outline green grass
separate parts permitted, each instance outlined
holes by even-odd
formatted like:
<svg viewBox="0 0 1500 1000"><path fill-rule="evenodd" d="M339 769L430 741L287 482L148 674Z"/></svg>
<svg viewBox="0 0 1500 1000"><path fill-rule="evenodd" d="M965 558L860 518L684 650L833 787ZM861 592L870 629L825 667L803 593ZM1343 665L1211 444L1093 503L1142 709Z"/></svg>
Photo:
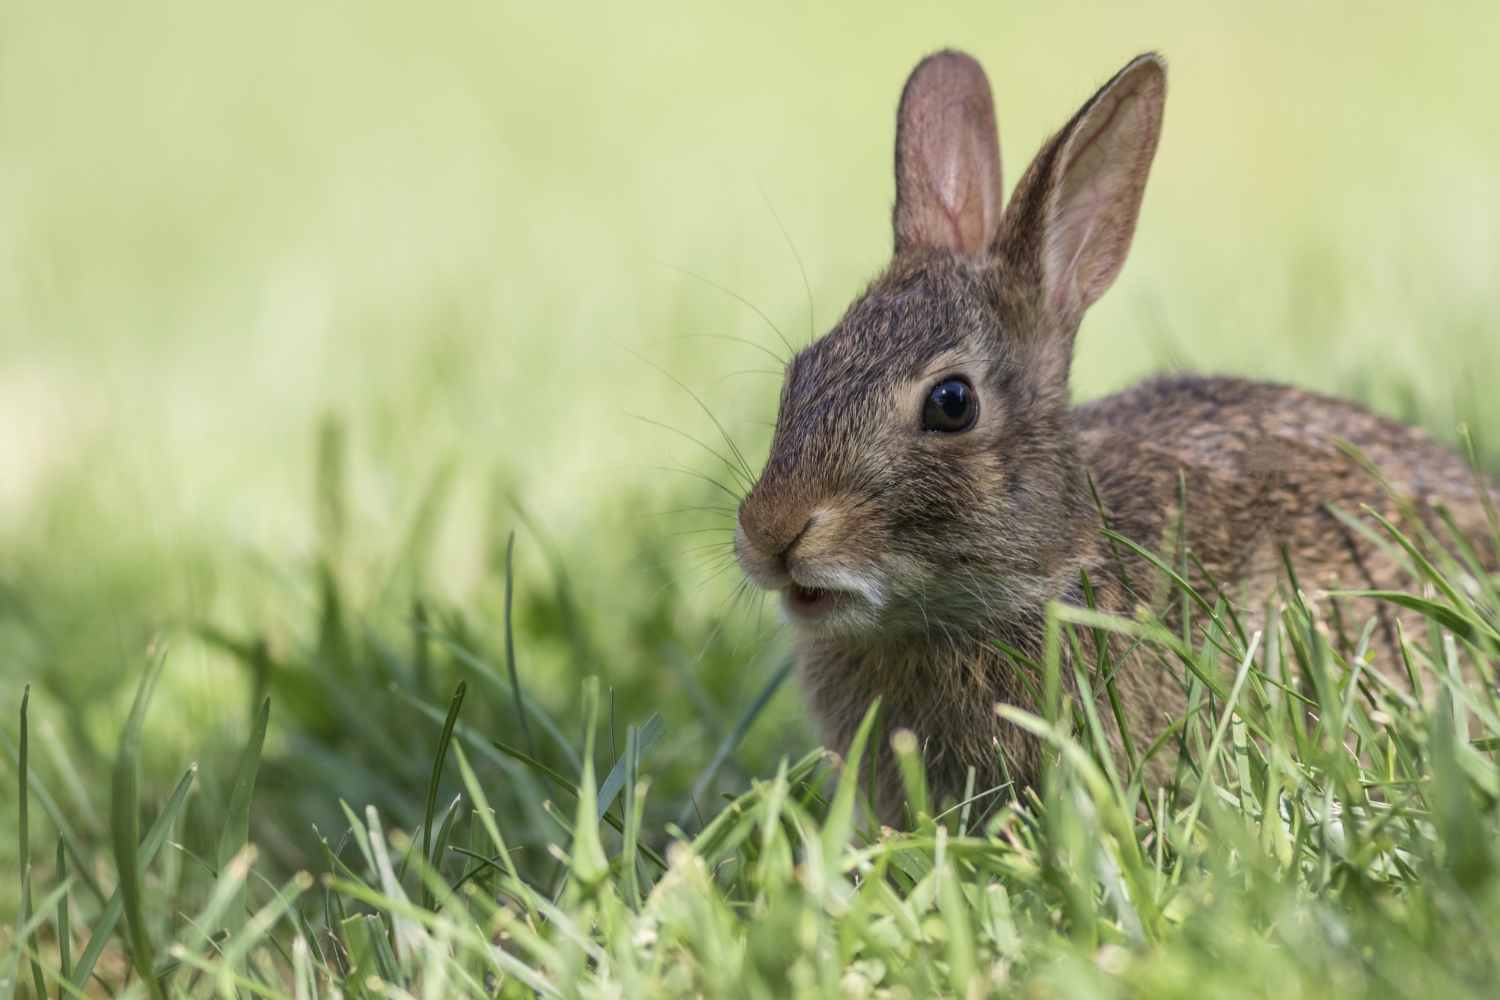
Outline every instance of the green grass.
<svg viewBox="0 0 1500 1000"><path fill-rule="evenodd" d="M1500 134L1487 127L1500 83L1494 4L1452 3L1414 20L1402 4L1117 5L858 7L444 3L219 6L152 0L124 12L0 4L0 703L12 755L2 753L0 937L18 994L94 960L102 983L146 993L130 957L161 970L168 992L207 993L220 969L295 996L327 994L348 963L421 996L462 995L468 981L522 991L528 968L563 992L817 994L969 992L967 969L1010 978L997 992L1461 995L1491 981L1494 726L1487 696L1449 691L1447 635L1460 662L1490 663L1494 597L1461 566L1441 565L1412 655L1438 664L1422 706L1339 702L1339 735L1302 731L1266 674L1324 663L1312 699L1358 689L1292 598L1226 710L1248 642L1200 616L1190 652L1150 634L1203 706L1180 731L1189 764L1142 823L1132 781L1094 757L1088 705L1046 720L1061 762L1049 785L997 815L951 813L883 841L815 746L770 608L735 598L727 551L718 432L696 393L756 466L774 414L776 357L828 325L887 256L892 111L904 74L925 51L956 43L981 57L995 86L1007 178L1100 81L1138 50L1161 49L1172 63L1167 126L1129 266L1083 329L1073 385L1091 399L1164 366L1230 372L1347 394L1457 445L1463 422L1485 469L1500 471L1500 404L1485 379L1500 368ZM587 759L607 811L589 821ZM159 669L149 702L133 700L147 669ZM448 754L441 734L463 684Z"/></svg>
<svg viewBox="0 0 1500 1000"><path fill-rule="evenodd" d="M323 829L318 871L279 875L247 837L271 694L246 745L213 861L178 843L194 775L191 768L142 836L137 760L143 733L173 723L149 707L169 654L158 649L146 667L116 755L108 828L83 831L84 843L113 844L104 858L59 836L57 856L116 885L106 907L101 889L56 865L48 879L34 877L24 813L30 793L22 789L22 905L0 977L0 992L75 993L95 971L101 983L153 996L995 996L1488 996L1499 969L1491 943L1500 928L1500 602L1500 581L1442 547L1390 531L1384 542L1406 553L1428 597L1402 600L1425 613L1426 634L1400 637L1415 694L1372 669L1371 628L1352 636L1295 591L1272 605L1264 630L1247 635L1221 595L1194 594L1187 628L1169 628L1160 617L1178 598L1118 620L1080 608L1054 609L1059 640L1042 663L1016 663L1061 697L1051 718L998 708L1050 748L1045 780L1037 789L977 789L962 802L929 803L910 734L883 732L873 705L849 755L860 762L875 740L891 739L907 781L909 833L875 824L860 773L821 750L782 760L723 802L696 801L654 754L661 718L617 718L596 677L581 685L582 737L570 742L534 700L450 639L450 670L512 699L509 708L547 751L511 747L465 718L468 680L458 681L447 712L409 688L390 701L420 710L430 779L391 809L339 800L342 819ZM1112 630L1138 638L1136 668L1156 669L1187 693L1188 711L1164 742L1133 746L1126 769L1103 748L1112 664L1100 636ZM1168 740L1177 746L1175 776L1164 786L1144 783L1146 765ZM18 766L30 777L26 702L22 703ZM410 753L414 742L384 731L388 754ZM1068 647L1104 650L1101 663L1060 655ZM415 672L417 654L391 654L393 668Z"/></svg>

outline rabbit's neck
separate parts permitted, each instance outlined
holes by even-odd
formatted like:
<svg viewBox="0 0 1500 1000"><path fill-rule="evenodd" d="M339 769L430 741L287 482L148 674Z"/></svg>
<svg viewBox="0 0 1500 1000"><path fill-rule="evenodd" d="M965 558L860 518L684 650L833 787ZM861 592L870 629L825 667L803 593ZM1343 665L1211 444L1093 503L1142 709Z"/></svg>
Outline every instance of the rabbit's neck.
<svg viewBox="0 0 1500 1000"><path fill-rule="evenodd" d="M1000 702L1033 711L1037 708L1017 669L990 639L976 634L952 636L946 643L858 644L821 640L804 643L800 658L805 686L828 746L846 750L866 711L877 696L882 702L880 740L882 800L899 801L898 770L889 752L889 735L898 729L911 730L918 738L935 802L945 796L962 797L969 766L976 769L976 788L983 790L1007 781L1033 782L1041 762L1036 741L999 718L993 707ZM1035 659L1040 653L1040 621L1021 626L1017 622L988 634Z"/></svg>
<svg viewBox="0 0 1500 1000"><path fill-rule="evenodd" d="M1052 599L1113 612L1124 610L1117 576L1102 543L1095 549L1074 553L1065 570L1060 570L1038 589L1034 603L1015 607L963 629L935 629L929 633L879 641L804 639L798 653L806 691L821 725L825 744L844 752L873 700L881 698L882 800L900 801L898 769L889 757L889 735L899 728L913 731L922 750L934 803L946 796L961 799L970 767L975 768L975 789L984 790L1015 780L1020 788L1038 781L1042 750L1038 740L997 715L995 705L1006 704L1037 712L1032 690L1042 683L1011 658L1007 648L1038 664L1044 659L1046 607ZM1087 572L1093 601L1085 597L1080 570ZM1071 690L1072 666L1063 663L1064 685Z"/></svg>

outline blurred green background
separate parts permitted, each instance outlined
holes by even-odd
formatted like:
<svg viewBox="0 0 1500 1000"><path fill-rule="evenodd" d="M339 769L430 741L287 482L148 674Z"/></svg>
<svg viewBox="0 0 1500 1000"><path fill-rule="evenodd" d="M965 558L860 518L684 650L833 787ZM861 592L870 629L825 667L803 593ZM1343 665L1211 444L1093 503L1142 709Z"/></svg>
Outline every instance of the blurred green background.
<svg viewBox="0 0 1500 1000"><path fill-rule="evenodd" d="M276 699L257 831L289 865L312 846L302 821L334 814L333 796L379 798L422 785L437 729L392 707L392 682L441 705L464 668L410 625L418 613L499 664L506 536L518 529L516 632L520 676L539 700L566 719L586 672L617 688L620 725L659 710L669 722L660 767L692 775L772 672L783 649L771 608L734 598L723 510L724 466L682 434L721 447L699 395L755 463L765 451L783 345L757 309L795 345L824 330L888 258L893 112L905 75L923 54L952 44L980 58L994 86L1008 184L1051 130L1133 54L1155 48L1171 61L1167 123L1130 265L1085 323L1074 378L1079 399L1101 396L1163 367L1236 373L1351 395L1451 442L1468 421L1491 471L1500 465L1500 119L1500 6L1490 3L839 4L150 3L128 5L0 3L0 688L11 738L22 685L32 681L37 764L84 827L108 807L102 783L150 635L165 631L172 657L146 733L147 776L158 789L197 758L205 817L220 805L258 693ZM753 774L813 741L788 687L752 731L728 773ZM485 722L504 737L507 711L497 697Z"/></svg>

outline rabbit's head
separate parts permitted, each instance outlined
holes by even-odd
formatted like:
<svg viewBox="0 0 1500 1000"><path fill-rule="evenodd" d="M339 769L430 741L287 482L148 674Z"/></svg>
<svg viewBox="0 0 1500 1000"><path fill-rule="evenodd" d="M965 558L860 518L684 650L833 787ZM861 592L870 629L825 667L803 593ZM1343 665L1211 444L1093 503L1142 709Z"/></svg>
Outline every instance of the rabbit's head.
<svg viewBox="0 0 1500 1000"><path fill-rule="evenodd" d="M1097 538L1097 521L1072 418L1067 375L1082 312L1112 284L1126 257L1160 130L1165 92L1164 64L1155 54L1138 57L1111 80L1041 150L1002 212L1001 166L989 85L977 62L949 50L925 59L910 76L900 102L896 142L895 252L891 265L827 335L798 353L786 369L773 445L763 473L740 507L735 545L746 574L760 588L779 591L788 620L809 634L874 640L909 635L937 636L1031 614L1077 579L1077 567Z"/></svg>

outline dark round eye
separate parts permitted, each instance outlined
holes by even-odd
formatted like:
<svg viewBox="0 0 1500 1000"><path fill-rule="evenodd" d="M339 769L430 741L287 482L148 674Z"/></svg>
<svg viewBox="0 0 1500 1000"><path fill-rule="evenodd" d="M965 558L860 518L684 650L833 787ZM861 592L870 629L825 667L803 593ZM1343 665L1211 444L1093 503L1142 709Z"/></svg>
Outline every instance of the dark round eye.
<svg viewBox="0 0 1500 1000"><path fill-rule="evenodd" d="M957 378L943 380L931 390L924 405L923 418L923 429L929 431L952 433L964 431L973 425L977 412L977 393L966 381Z"/></svg>

